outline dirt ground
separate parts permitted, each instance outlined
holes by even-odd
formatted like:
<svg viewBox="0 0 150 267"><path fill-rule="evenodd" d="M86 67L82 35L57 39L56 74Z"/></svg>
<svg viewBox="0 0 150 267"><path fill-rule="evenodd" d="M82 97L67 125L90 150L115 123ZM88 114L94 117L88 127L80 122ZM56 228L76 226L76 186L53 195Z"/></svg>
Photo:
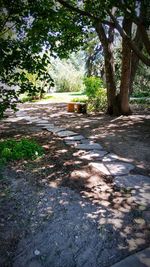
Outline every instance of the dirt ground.
<svg viewBox="0 0 150 267"><path fill-rule="evenodd" d="M34 267L42 266L65 267L96 266L107 267L127 256L148 246L149 238L149 224L150 212L148 207L140 206L133 202L129 192L117 189L113 183L113 177L100 175L89 168L87 160L82 160L75 156L75 148L68 146L58 137L38 127L34 123L30 124L24 120L14 122L1 122L0 133L0 139L28 137L33 138L45 148L45 157L31 161L25 161L11 162L0 170L0 201L1 205L0 214L0 234L1 238L0 253L0 266L5 267L15 266ZM150 175L149 161L150 155L149 149L150 145L150 110L135 110L134 115L127 117L113 118L103 114L95 114L87 115L67 113L65 104L35 104L22 104L19 108L29 115L45 119L54 124L74 131L103 145L106 150L117 154L126 161L137 165L133 173Z"/></svg>

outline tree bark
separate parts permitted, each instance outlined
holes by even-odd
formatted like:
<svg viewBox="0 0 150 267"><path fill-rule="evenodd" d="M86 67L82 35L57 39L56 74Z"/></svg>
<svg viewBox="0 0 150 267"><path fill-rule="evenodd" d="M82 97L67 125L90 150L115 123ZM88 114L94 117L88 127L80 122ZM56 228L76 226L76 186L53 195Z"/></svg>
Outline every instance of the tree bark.
<svg viewBox="0 0 150 267"><path fill-rule="evenodd" d="M121 112L123 115L127 115L131 114L131 112L129 104L129 90L130 86L131 68L131 49L128 45L128 43L126 39L123 39L122 42L122 66L121 75L120 94L120 102ZM123 23L123 27L124 31L129 35L127 36L131 36L132 21L125 17L124 16Z"/></svg>
<svg viewBox="0 0 150 267"><path fill-rule="evenodd" d="M114 115L118 115L118 109L116 105L116 87L114 75L114 61L112 49L112 42L113 42L112 38L110 39L107 38L105 31L102 24L100 22L98 23L97 23L95 28L103 47L104 53L105 68L106 82L107 92L108 108L107 113L111 115L116 114Z"/></svg>
<svg viewBox="0 0 150 267"><path fill-rule="evenodd" d="M129 90L129 94L132 95L134 89L133 88L133 83L135 79L136 73L139 65L139 61L140 61L136 54L135 55L134 51L132 51L131 60L131 73ZM137 27L137 30L136 35L134 39L139 49L142 51L143 47L143 45L140 31Z"/></svg>

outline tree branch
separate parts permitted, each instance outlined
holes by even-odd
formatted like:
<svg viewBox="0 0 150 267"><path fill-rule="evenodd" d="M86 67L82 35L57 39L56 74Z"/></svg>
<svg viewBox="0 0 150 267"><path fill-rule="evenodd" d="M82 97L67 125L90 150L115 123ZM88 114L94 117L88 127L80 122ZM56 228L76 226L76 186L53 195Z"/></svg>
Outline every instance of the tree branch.
<svg viewBox="0 0 150 267"><path fill-rule="evenodd" d="M9 27L4 31L0 33L0 37L6 33L10 30L14 28L17 24L17 22L15 23L10 27Z"/></svg>
<svg viewBox="0 0 150 267"><path fill-rule="evenodd" d="M10 19L10 14L9 14L4 21L0 28L0 31L2 31L8 21L9 17Z"/></svg>
<svg viewBox="0 0 150 267"><path fill-rule="evenodd" d="M120 34L122 38L123 38L127 40L128 40L128 44L135 53L143 63L149 66L150 66L150 58L146 57L137 47L135 44L122 28L115 17L114 17L110 11L107 11L107 12L114 23L116 28Z"/></svg>
<svg viewBox="0 0 150 267"><path fill-rule="evenodd" d="M133 22L137 25L141 33L141 38L142 36L143 43L149 55L150 55L150 40L148 36L148 34L144 26L144 22L145 18L149 17L148 16L147 12L148 8L145 4L143 0L142 2L141 0L140 11L139 17L137 16L135 12L134 13L133 15L132 13L132 18ZM132 10L128 11L127 8L129 9L129 4L128 6L127 2L123 4L123 2L119 2L119 8L126 14L130 17L131 15Z"/></svg>
<svg viewBox="0 0 150 267"><path fill-rule="evenodd" d="M100 18L91 14L90 12L82 10L77 7L73 6L65 1L63 0L57 0L59 3L68 9L79 14L83 16L85 16L91 19L96 21L99 20L100 20ZM108 26L112 26L113 28L114 24L114 23L110 21L104 20L103 19L102 23L108 25Z"/></svg>

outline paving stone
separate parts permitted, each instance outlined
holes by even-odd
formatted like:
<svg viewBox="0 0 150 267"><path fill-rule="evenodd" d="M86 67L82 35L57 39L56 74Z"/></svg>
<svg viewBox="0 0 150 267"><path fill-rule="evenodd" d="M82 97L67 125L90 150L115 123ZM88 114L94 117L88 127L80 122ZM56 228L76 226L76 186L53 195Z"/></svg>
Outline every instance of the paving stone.
<svg viewBox="0 0 150 267"><path fill-rule="evenodd" d="M75 132L64 129L64 130L57 134L59 137L67 137L77 135L77 133L75 133Z"/></svg>
<svg viewBox="0 0 150 267"><path fill-rule="evenodd" d="M69 136L63 139L66 141L79 141L84 139L84 136L82 135L77 135L73 136Z"/></svg>
<svg viewBox="0 0 150 267"><path fill-rule="evenodd" d="M137 189L131 191L132 199L135 202L140 205L149 206L150 206L150 187L146 188L145 186L145 188L141 188Z"/></svg>
<svg viewBox="0 0 150 267"><path fill-rule="evenodd" d="M12 117L5 119L2 121L9 122L17 122L21 120L26 119L25 117L15 117L11 118Z"/></svg>
<svg viewBox="0 0 150 267"><path fill-rule="evenodd" d="M42 127L45 127L49 126L49 123L45 123L39 124L37 122L36 126L44 128Z"/></svg>
<svg viewBox="0 0 150 267"><path fill-rule="evenodd" d="M88 143L86 144L79 144L75 147L78 149L87 150L102 150L103 148L100 144L96 143Z"/></svg>
<svg viewBox="0 0 150 267"><path fill-rule="evenodd" d="M53 126L55 127L49 127L49 125L46 129L51 132L55 134L57 133L57 136L59 132L64 131L64 128L57 127Z"/></svg>
<svg viewBox="0 0 150 267"><path fill-rule="evenodd" d="M41 125L50 123L48 121L44 120L40 122L37 121L36 124Z"/></svg>
<svg viewBox="0 0 150 267"><path fill-rule="evenodd" d="M70 142L69 140L64 142L68 145L74 145L75 146L78 142L79 144L79 141L75 141L71 140Z"/></svg>
<svg viewBox="0 0 150 267"><path fill-rule="evenodd" d="M93 144L93 141L91 141L88 139L85 139L81 140L81 143L86 144Z"/></svg>
<svg viewBox="0 0 150 267"><path fill-rule="evenodd" d="M105 163L105 165L111 174L115 176L122 175L130 174L128 173L135 168L134 165L128 163L122 162L114 162L112 163Z"/></svg>
<svg viewBox="0 0 150 267"><path fill-rule="evenodd" d="M101 150L96 150L98 151L94 150L92 151L90 151L83 153L84 154L80 156L80 159L92 160L95 159L100 159L105 155L107 154L107 151Z"/></svg>
<svg viewBox="0 0 150 267"><path fill-rule="evenodd" d="M139 252L130 256L115 264L110 267L150 267L150 248L146 248L146 249Z"/></svg>
<svg viewBox="0 0 150 267"><path fill-rule="evenodd" d="M132 201L133 201L140 205L150 205L150 177L141 175L127 175L125 176L116 176L114 179L115 184L119 187L121 187L131 189Z"/></svg>
<svg viewBox="0 0 150 267"><path fill-rule="evenodd" d="M89 162L89 166L97 170L98 171L99 171L106 175L110 175L110 173L106 166L102 163L91 162L90 164Z"/></svg>
<svg viewBox="0 0 150 267"><path fill-rule="evenodd" d="M106 155L102 160L104 162L112 162L120 159L116 154L110 153Z"/></svg>
<svg viewBox="0 0 150 267"><path fill-rule="evenodd" d="M31 117L29 116L25 116L24 119L31 122Z"/></svg>
<svg viewBox="0 0 150 267"><path fill-rule="evenodd" d="M115 184L119 187L132 188L137 189L147 187L149 186L150 188L150 177L141 175L136 174L138 175L130 175L120 176L116 176L114 179Z"/></svg>
<svg viewBox="0 0 150 267"><path fill-rule="evenodd" d="M18 116L26 116L26 113L23 111L17 111L16 114Z"/></svg>
<svg viewBox="0 0 150 267"><path fill-rule="evenodd" d="M52 124L46 124L42 126L42 129L49 129L54 128L56 127Z"/></svg>
<svg viewBox="0 0 150 267"><path fill-rule="evenodd" d="M34 122L39 124L44 123L48 123L48 121L44 120L46 121L42 120L35 120Z"/></svg>

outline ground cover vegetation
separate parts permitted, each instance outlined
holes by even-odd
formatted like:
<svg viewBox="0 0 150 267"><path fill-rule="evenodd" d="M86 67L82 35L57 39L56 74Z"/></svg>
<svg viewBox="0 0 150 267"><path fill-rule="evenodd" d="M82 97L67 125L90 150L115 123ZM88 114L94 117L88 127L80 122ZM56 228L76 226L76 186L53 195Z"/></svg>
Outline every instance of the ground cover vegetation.
<svg viewBox="0 0 150 267"><path fill-rule="evenodd" d="M11 139L0 141L0 165L2 165L9 161L15 160L26 159L35 159L38 157L42 156L44 153L44 149L40 146L38 145L36 141L23 138L19 140Z"/></svg>
<svg viewBox="0 0 150 267"><path fill-rule="evenodd" d="M149 15L149 0L139 1L132 0L128 1L80 1L73 0L69 3L64 0L49 1L45 0L35 1L9 1L3 0L0 7L1 17L0 39L1 43L0 50L1 63L0 74L1 88L0 92L1 110L1 117L7 107L15 108L16 102L20 94L25 92L32 96L38 92L41 96L47 86L53 85L53 81L47 67L50 62L50 57L55 57L65 58L72 52L80 49L85 50L89 44L88 52L90 49L90 45L93 40L97 39L99 43L96 47L91 55L92 58L96 56L97 49L101 51L101 55L104 59L104 69L100 69L104 77L107 91L107 112L110 114L121 115L119 114L127 115L131 113L129 102L129 92L132 92L136 73L138 68L139 62L143 62L146 66L150 65L149 51L150 43L148 33L150 24ZM118 86L116 80L115 56L114 54L116 43L116 35L120 40L121 45L120 62L120 73L118 77ZM34 74L34 80L40 81L37 87L30 77ZM90 67L90 59L86 64ZM12 91L12 85L17 86Z"/></svg>

